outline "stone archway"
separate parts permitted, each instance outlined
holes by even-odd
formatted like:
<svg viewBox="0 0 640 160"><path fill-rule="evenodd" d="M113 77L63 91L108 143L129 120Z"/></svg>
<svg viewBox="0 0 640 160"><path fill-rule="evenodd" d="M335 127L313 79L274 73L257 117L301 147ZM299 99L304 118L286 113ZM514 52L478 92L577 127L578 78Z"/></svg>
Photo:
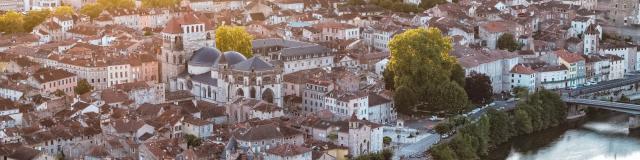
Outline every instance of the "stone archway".
<svg viewBox="0 0 640 160"><path fill-rule="evenodd" d="M274 103L274 92L269 88L268 88L264 90L262 94L262 100L266 101L270 103Z"/></svg>
<svg viewBox="0 0 640 160"><path fill-rule="evenodd" d="M251 87L250 89L250 93L248 94L250 94L250 98L254 98L255 100L256 96L256 91L255 87Z"/></svg>
<svg viewBox="0 0 640 160"><path fill-rule="evenodd" d="M244 90L243 92L242 88L240 88L236 91L236 95L240 97L244 97Z"/></svg>

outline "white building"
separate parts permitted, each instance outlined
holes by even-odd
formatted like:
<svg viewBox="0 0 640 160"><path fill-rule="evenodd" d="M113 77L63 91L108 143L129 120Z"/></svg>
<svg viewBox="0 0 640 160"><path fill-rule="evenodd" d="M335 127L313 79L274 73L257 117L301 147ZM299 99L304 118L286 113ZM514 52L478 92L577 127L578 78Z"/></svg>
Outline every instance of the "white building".
<svg viewBox="0 0 640 160"><path fill-rule="evenodd" d="M535 71L528 66L526 66L523 64L519 64L515 66L514 66L511 71L511 87L512 91L515 87L522 87L528 89L530 93L532 93L537 90L536 89L536 71Z"/></svg>
<svg viewBox="0 0 640 160"><path fill-rule="evenodd" d="M383 76L383 73L386 68L388 63L389 63L389 59L387 58L384 59L376 63L375 66L374 72L381 77Z"/></svg>
<svg viewBox="0 0 640 160"><path fill-rule="evenodd" d="M620 43L614 44L608 43L604 43L599 47L601 55L605 55L609 54L618 56L624 59L623 63L624 69L624 73L633 72L637 70L636 66L638 66L638 51L636 46L628 43Z"/></svg>
<svg viewBox="0 0 640 160"><path fill-rule="evenodd" d="M536 69L537 74L536 77L536 83L537 88L541 88L553 90L554 89L563 89L567 87L566 81L567 77L567 72L568 72L567 68L563 65L547 65L549 66L544 66Z"/></svg>
<svg viewBox="0 0 640 160"><path fill-rule="evenodd" d="M389 51L388 45L390 40L397 34L401 33L403 31L403 27L397 25L392 22L380 22L380 23L372 25L365 27L362 34L363 38L366 44L378 50L383 51Z"/></svg>
<svg viewBox="0 0 640 160"><path fill-rule="evenodd" d="M519 63L520 59L516 53L500 50L478 50L460 46L454 46L454 50L450 53L457 57L459 63L465 70L465 75L469 76L473 72L484 74L488 76L491 80L494 93L499 93L510 90L510 71L515 65Z"/></svg>
<svg viewBox="0 0 640 160"><path fill-rule="evenodd" d="M328 67L333 66L335 54L328 48L317 44L304 42L273 38L275 39L260 39L252 41L253 51L254 55L263 59L269 62L273 62L280 65L283 69L285 74L287 74L302 70Z"/></svg>
<svg viewBox="0 0 640 160"><path fill-rule="evenodd" d="M281 9L284 10L293 10L297 12L302 12L304 8L304 1L300 0L277 0L273 2Z"/></svg>
<svg viewBox="0 0 640 160"><path fill-rule="evenodd" d="M183 130L184 134L188 134L193 135L199 138L206 138L212 136L213 136L214 127L213 126L213 122L207 121L202 119L190 117L184 119L184 128Z"/></svg>
<svg viewBox="0 0 640 160"><path fill-rule="evenodd" d="M393 100L389 99L386 98L374 93L370 93L368 96L368 103L369 107L368 112L369 112L368 119L369 121L380 124L395 124L395 123L397 119L397 114L395 109Z"/></svg>
<svg viewBox="0 0 640 160"><path fill-rule="evenodd" d="M624 78L624 73L625 75L624 68L624 59L618 56L614 55L604 55L609 58L610 65L609 80L621 79Z"/></svg>
<svg viewBox="0 0 640 160"><path fill-rule="evenodd" d="M334 90L325 95L324 99L325 103L325 108L331 111L335 115L344 119L349 118L350 115L355 115L359 119L369 119L369 105L368 94L361 91L353 92L348 92L340 90Z"/></svg>

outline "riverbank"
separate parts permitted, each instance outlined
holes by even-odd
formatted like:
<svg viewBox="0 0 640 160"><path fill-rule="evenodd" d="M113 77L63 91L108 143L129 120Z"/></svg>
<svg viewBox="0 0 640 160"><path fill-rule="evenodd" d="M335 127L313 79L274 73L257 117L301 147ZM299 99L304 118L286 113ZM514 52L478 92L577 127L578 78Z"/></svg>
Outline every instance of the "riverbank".
<svg viewBox="0 0 640 160"><path fill-rule="evenodd" d="M529 134L536 131L541 131L558 125L565 121L567 116L567 111L565 103L561 100L559 95L549 91L542 90L531 95L520 102L514 111L508 113L496 110L489 110L487 115L472 123L461 126L455 126L452 128L458 128L457 133L450 141L436 145L430 151L431 156L436 159L442 160L465 159L479 159L488 155L490 149L498 146L514 137Z"/></svg>
<svg viewBox="0 0 640 160"><path fill-rule="evenodd" d="M603 110L599 110L591 113L585 117L564 123L555 127L529 134L514 137L507 142L499 145L491 150L488 156L481 158L492 160L502 160L507 159L511 160L526 159L578 159L582 160L591 159L640 159L640 138L636 136L630 136L627 129L626 122L628 115L620 113Z"/></svg>

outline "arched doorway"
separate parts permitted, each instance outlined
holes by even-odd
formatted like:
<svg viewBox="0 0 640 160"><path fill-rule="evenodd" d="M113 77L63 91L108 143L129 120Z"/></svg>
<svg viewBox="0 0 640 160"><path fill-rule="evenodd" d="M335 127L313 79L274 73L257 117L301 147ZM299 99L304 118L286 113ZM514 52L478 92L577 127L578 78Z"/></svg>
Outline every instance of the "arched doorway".
<svg viewBox="0 0 640 160"><path fill-rule="evenodd" d="M236 95L240 97L244 97L244 93L242 89L243 88L239 88L236 92Z"/></svg>
<svg viewBox="0 0 640 160"><path fill-rule="evenodd" d="M254 98L255 100L256 96L256 91L254 87L251 87L250 92L250 98Z"/></svg>
<svg viewBox="0 0 640 160"><path fill-rule="evenodd" d="M266 101L270 103L274 103L274 94L272 90L268 88L262 93L262 100Z"/></svg>

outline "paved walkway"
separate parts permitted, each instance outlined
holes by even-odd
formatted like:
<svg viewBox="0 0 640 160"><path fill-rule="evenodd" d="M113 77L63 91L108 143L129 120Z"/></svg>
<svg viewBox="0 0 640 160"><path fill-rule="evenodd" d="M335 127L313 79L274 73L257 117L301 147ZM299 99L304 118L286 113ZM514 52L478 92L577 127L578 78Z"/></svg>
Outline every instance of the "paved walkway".
<svg viewBox="0 0 640 160"><path fill-rule="evenodd" d="M397 150L396 148L394 155L393 160L398 160L402 157L405 159L421 159L421 160L425 159L425 155L424 152L428 150L433 144L437 143L440 139L440 135L438 134L430 134L430 135L424 138L416 143L406 144L401 145ZM427 134L429 133L425 133L423 134Z"/></svg>

